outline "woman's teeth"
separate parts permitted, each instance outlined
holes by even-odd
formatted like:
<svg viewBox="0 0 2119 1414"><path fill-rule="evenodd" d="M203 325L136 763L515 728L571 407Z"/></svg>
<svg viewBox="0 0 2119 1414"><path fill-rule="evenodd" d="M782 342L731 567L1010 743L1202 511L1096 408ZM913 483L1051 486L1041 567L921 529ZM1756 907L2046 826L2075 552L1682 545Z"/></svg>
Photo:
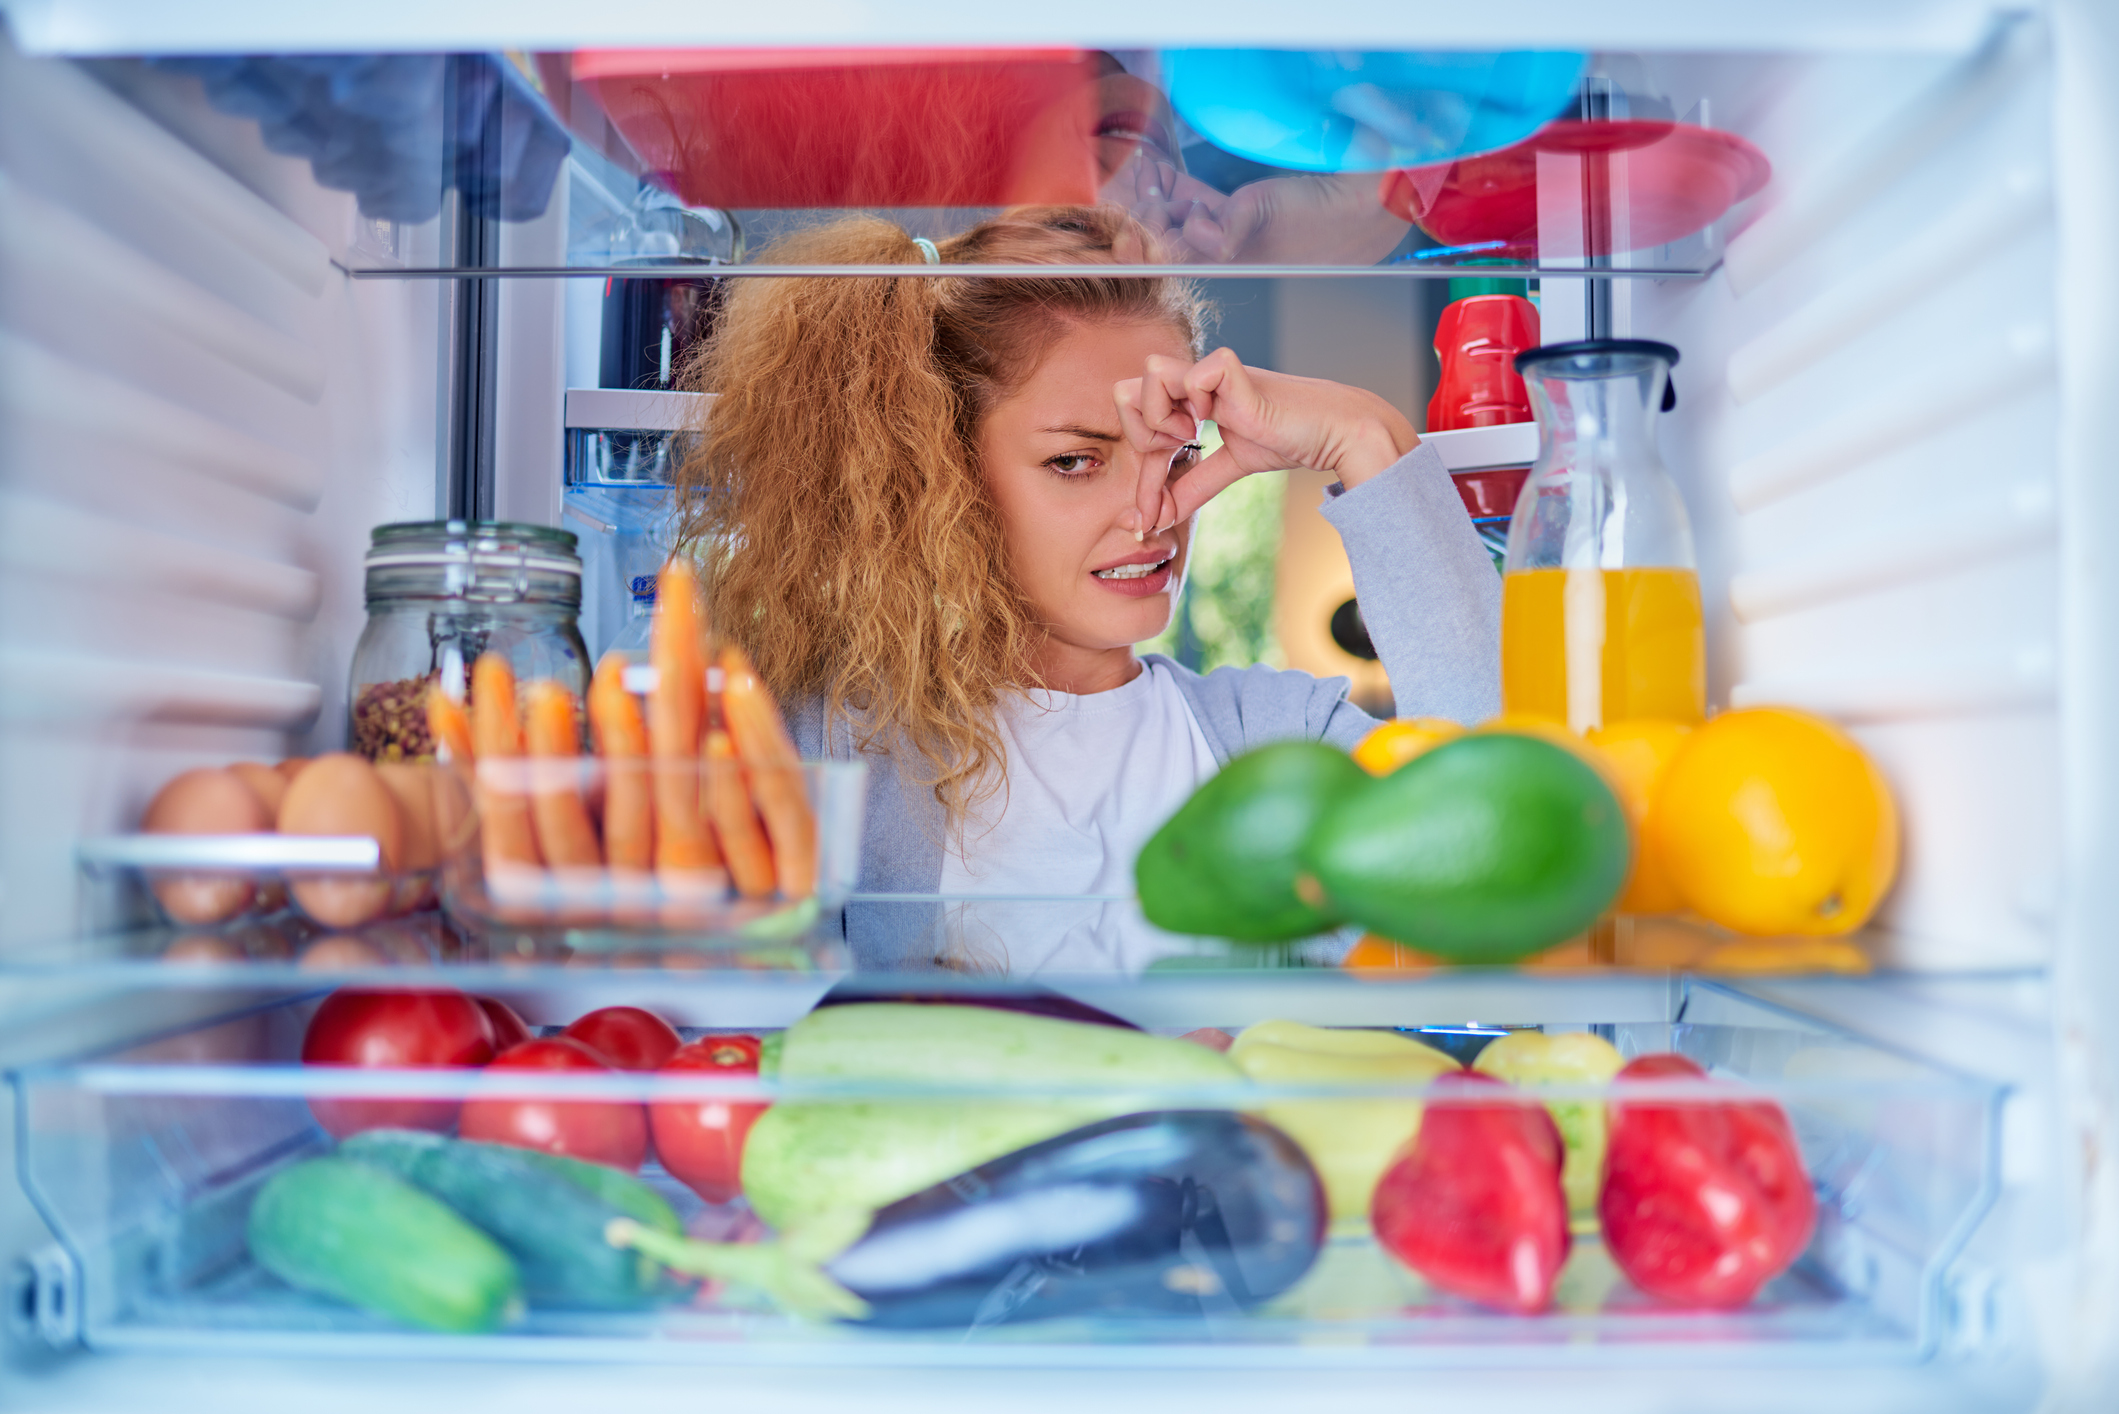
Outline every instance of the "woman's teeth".
<svg viewBox="0 0 2119 1414"><path fill-rule="evenodd" d="M1171 560L1167 558L1157 562L1122 566L1094 572L1095 577L1108 580L1142 578L1157 572L1169 564Z"/></svg>

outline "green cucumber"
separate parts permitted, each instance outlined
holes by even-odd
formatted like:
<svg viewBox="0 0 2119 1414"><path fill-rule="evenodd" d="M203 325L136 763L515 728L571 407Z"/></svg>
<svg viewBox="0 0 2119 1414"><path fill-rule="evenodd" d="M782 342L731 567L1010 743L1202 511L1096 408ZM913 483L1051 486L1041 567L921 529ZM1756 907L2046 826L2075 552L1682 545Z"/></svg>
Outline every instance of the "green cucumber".
<svg viewBox="0 0 2119 1414"><path fill-rule="evenodd" d="M1156 1107L1157 1087L1246 1083L1242 1071L1224 1056L1198 1044L1125 1029L970 1005L859 1003L820 1008L782 1032L777 1075L786 1080L859 1080L933 1088L937 1099L779 1102L761 1114L746 1138L741 1175L745 1194L760 1219L783 1232L845 1208L876 1209L1018 1149L1104 1119ZM1079 1087L1092 1093L1065 1099L949 1098L948 1085L971 1084Z"/></svg>
<svg viewBox="0 0 2119 1414"><path fill-rule="evenodd" d="M647 1228L677 1235L683 1232L682 1222L672 1205L659 1193L635 1177L613 1167L568 1156L518 1148L511 1151L537 1167L580 1186Z"/></svg>
<svg viewBox="0 0 2119 1414"><path fill-rule="evenodd" d="M382 1168L336 1158L299 1162L273 1175L255 1196L248 1221L248 1243L258 1264L292 1286L331 1297L405 1323L450 1333L485 1332L498 1327L522 1309L521 1283L517 1265L495 1241L436 1198Z"/></svg>
<svg viewBox="0 0 2119 1414"><path fill-rule="evenodd" d="M681 1293L658 1263L636 1252L613 1247L605 1238L611 1221L636 1215L537 1161L544 1156L509 1146L449 1139L416 1131L373 1130L356 1135L341 1143L340 1154L390 1170L442 1200L499 1242L519 1263L525 1292L533 1304L552 1307L611 1310L638 1309Z"/></svg>

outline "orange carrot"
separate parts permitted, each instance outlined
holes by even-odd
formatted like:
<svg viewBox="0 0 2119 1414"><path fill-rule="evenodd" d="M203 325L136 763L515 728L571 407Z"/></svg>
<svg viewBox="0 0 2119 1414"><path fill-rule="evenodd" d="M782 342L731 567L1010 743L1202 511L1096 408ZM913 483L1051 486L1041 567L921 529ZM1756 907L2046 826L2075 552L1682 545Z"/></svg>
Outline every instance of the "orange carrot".
<svg viewBox="0 0 2119 1414"><path fill-rule="evenodd" d="M597 748L605 764L604 848L610 868L646 871L653 860L653 818L652 795L647 773L648 733L639 705L624 686L625 656L611 652L600 663L592 681L588 704L590 721Z"/></svg>
<svg viewBox="0 0 2119 1414"><path fill-rule="evenodd" d="M556 681L540 680L529 685L525 697L528 748L531 758L533 818L542 855L551 866L600 868L603 858L582 796L581 781L575 765L579 757L579 730L574 697Z"/></svg>
<svg viewBox="0 0 2119 1414"><path fill-rule="evenodd" d="M464 706L450 698L437 683L430 687L426 701L427 719L431 738L439 748L446 748L453 761L468 765L475 759L471 723Z"/></svg>
<svg viewBox="0 0 2119 1414"><path fill-rule="evenodd" d="M503 772L525 755L523 732L518 714L514 676L507 660L490 651L479 658L473 668L471 721L475 754L481 762L495 764ZM539 866L542 861L537 845L524 779L491 781L481 772L478 788L484 854L489 870L496 864Z"/></svg>
<svg viewBox="0 0 2119 1414"><path fill-rule="evenodd" d="M700 809L698 762L705 717L705 683L695 579L688 562L674 555L661 571L649 656L657 672L656 687L648 694L647 721L654 767L655 860L658 871L685 873L718 868L721 862Z"/></svg>
<svg viewBox="0 0 2119 1414"><path fill-rule="evenodd" d="M748 782L771 842L781 892L791 899L805 897L815 890L818 828L806 794L799 757L770 692L740 648L729 646L722 652L722 709L736 753L743 762Z"/></svg>
<svg viewBox="0 0 2119 1414"><path fill-rule="evenodd" d="M728 733L720 730L709 730L704 753L708 810L722 851L738 891L746 898L768 897L775 887L776 873L773 856L754 809L745 774Z"/></svg>

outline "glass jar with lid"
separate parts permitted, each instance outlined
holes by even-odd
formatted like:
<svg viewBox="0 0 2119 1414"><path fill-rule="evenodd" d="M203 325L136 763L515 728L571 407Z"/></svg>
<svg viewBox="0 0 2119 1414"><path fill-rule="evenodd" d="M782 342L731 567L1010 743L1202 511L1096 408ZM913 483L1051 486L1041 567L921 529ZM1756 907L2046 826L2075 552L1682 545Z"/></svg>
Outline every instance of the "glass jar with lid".
<svg viewBox="0 0 2119 1414"><path fill-rule="evenodd" d="M367 624L354 653L349 679L350 749L375 761L417 760L435 754L425 714L425 692L436 682L459 701L467 695L471 665L485 651L506 657L520 682L555 679L581 700L586 694L591 664L577 625L581 593L581 566L575 535L543 525L451 520L377 526L365 559Z"/></svg>

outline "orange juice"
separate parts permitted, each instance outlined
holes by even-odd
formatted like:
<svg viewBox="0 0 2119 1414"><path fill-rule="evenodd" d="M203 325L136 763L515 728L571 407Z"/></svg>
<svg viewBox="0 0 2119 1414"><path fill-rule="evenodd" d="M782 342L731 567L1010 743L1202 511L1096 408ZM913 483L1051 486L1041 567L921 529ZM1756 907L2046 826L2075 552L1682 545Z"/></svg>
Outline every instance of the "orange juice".
<svg viewBox="0 0 2119 1414"><path fill-rule="evenodd" d="M1505 574L1502 631L1502 710L1556 718L1578 732L1612 722L1648 718L1698 723L1705 715L1705 673L1702 607L1696 572L1688 569L1647 567L1602 570L1532 569ZM1587 678L1598 676L1601 688L1593 688Z"/></svg>

